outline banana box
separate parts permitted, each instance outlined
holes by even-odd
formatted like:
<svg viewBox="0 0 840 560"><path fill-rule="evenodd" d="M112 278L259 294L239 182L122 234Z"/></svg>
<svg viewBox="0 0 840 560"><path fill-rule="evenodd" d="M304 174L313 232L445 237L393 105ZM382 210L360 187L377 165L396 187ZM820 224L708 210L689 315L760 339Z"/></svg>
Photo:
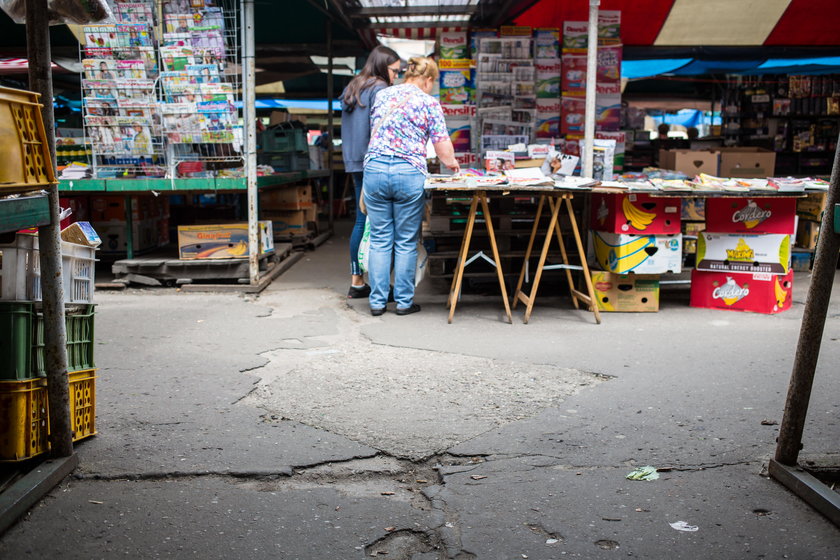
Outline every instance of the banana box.
<svg viewBox="0 0 840 560"><path fill-rule="evenodd" d="M647 194L635 193L624 194L606 193L592 193L591 198L591 206L590 227L595 230L614 233L627 234L635 233L648 234L663 234L680 233L681 223L681 202L679 198L653 197Z"/></svg>
<svg viewBox="0 0 840 560"><path fill-rule="evenodd" d="M691 277L690 306L695 307L773 314L789 309L792 303L793 270L784 275L776 275L763 273L751 274L712 272L693 270Z"/></svg>
<svg viewBox="0 0 840 560"><path fill-rule="evenodd" d="M607 312L657 312L659 308L659 275L646 275L634 274L622 275L599 271L594 271L591 276L599 310Z"/></svg>
<svg viewBox="0 0 840 560"><path fill-rule="evenodd" d="M593 231L591 236L596 262L603 270L620 274L632 272L640 274L657 274L669 272L677 273L681 272L682 262L682 234L649 235L627 234L621 234Z"/></svg>
<svg viewBox="0 0 840 560"><path fill-rule="evenodd" d="M766 198L709 198L706 202L706 231L724 233L783 234L794 234L796 218L796 199L788 197Z"/></svg>
<svg viewBox="0 0 840 560"><path fill-rule="evenodd" d="M230 224L178 226L178 236L179 258L183 260L206 259L223 259L248 258L248 223L243 223ZM273 229L271 221L258 221L260 254L270 253L274 251Z"/></svg>
<svg viewBox="0 0 840 560"><path fill-rule="evenodd" d="M699 270L723 272L786 274L790 270L791 236L780 234L726 234L702 232L698 236L696 260L696 268Z"/></svg>

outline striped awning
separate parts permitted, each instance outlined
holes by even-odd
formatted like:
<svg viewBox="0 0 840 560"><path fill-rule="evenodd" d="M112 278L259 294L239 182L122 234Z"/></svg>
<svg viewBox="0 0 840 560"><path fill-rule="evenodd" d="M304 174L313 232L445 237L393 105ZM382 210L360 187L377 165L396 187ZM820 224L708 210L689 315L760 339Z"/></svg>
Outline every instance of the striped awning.
<svg viewBox="0 0 840 560"><path fill-rule="evenodd" d="M0 75L23 74L28 73L28 60L25 58L0 57ZM50 63L53 71L60 71L63 69L54 63Z"/></svg>
<svg viewBox="0 0 840 560"><path fill-rule="evenodd" d="M600 0L600 10L621 10L621 36L624 45L665 47L678 46L819 46L823 47L840 46L840 3L836 0ZM588 2L584 0L572 1L540 0L516 18L515 24L536 27L561 27L565 21L588 21Z"/></svg>

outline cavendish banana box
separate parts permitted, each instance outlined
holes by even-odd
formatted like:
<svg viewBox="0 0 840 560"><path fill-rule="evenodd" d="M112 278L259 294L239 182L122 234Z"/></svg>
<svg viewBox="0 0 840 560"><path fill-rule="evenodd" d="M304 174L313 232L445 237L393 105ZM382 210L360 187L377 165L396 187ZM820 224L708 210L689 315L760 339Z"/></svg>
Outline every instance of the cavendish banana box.
<svg viewBox="0 0 840 560"><path fill-rule="evenodd" d="M659 308L659 275L645 275L635 274L621 275L608 272L594 271L591 276L599 310L607 312L657 312Z"/></svg>
<svg viewBox="0 0 840 560"><path fill-rule="evenodd" d="M781 198L742 198L709 198L706 202L706 231L714 233L790 234L795 234L796 210L796 199L787 197Z"/></svg>
<svg viewBox="0 0 840 560"><path fill-rule="evenodd" d="M601 193L592 193L591 198L591 206L590 227L595 230L613 233L670 234L681 233L681 201L677 198L653 197L647 194L635 193L623 194Z"/></svg>
<svg viewBox="0 0 840 560"><path fill-rule="evenodd" d="M785 274L790 270L791 236L782 234L727 234L703 232L698 235L696 261L698 270L725 272Z"/></svg>
<svg viewBox="0 0 840 560"><path fill-rule="evenodd" d="M691 277L690 306L696 307L744 311L769 314L777 313L791 308L792 298L793 270L784 275L777 275L762 273L752 274L713 272L693 270Z"/></svg>
<svg viewBox="0 0 840 560"><path fill-rule="evenodd" d="M243 223L230 224L178 226L179 258L183 260L204 259L221 259L248 258L248 223ZM272 221L258 221L260 254L274 252Z"/></svg>
<svg viewBox="0 0 840 560"><path fill-rule="evenodd" d="M620 234L605 232L593 231L591 238L597 263L603 270L620 274L632 272L640 274L657 274L669 272L680 273L682 265L682 234L643 235L637 234Z"/></svg>
<svg viewBox="0 0 840 560"><path fill-rule="evenodd" d="M705 221L705 198L683 198L681 200L682 208L681 217L683 221Z"/></svg>

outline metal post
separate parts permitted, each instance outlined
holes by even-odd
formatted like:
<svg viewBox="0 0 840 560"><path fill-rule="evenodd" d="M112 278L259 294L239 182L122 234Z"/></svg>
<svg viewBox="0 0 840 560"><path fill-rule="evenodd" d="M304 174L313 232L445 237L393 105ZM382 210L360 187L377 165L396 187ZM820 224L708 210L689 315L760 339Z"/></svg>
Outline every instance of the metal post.
<svg viewBox="0 0 840 560"><path fill-rule="evenodd" d="M260 252L258 226L258 199L256 167L256 124L255 101L255 59L254 36L254 0L241 0L242 34L242 75L244 143L243 148L245 156L244 164L247 187L248 216L249 264L250 285L256 285L259 280L259 256Z"/></svg>
<svg viewBox="0 0 840 560"><path fill-rule="evenodd" d="M838 143L826 203L826 209L822 219L812 275L808 293L783 417L777 441L775 460L782 464L792 466L797 463L805 421L822 339L840 247L840 236L834 231L834 206L838 202L840 186L840 143Z"/></svg>
<svg viewBox="0 0 840 560"><path fill-rule="evenodd" d="M45 350L45 362L48 390L51 452L54 457L67 457L73 455L66 348L66 338L61 256L58 185L51 185L48 189L50 212L50 225L39 228L39 243ZM41 94L42 113L53 166L55 165L55 148L51 56L47 0L26 0L26 23L29 84L30 89Z"/></svg>
<svg viewBox="0 0 840 560"><path fill-rule="evenodd" d="M585 121L582 177L593 177L594 161L593 162L594 149L595 119L596 99L598 31L598 16L600 0L589 0L589 16L588 39L586 85Z"/></svg>
<svg viewBox="0 0 840 560"><path fill-rule="evenodd" d="M333 167L334 151L333 147L334 133L334 112L333 108L334 90L333 61L332 23L329 17L326 21L326 35L328 64L327 87L328 109L328 125L327 129L329 137L328 151L327 152L328 162L327 169L329 170L328 185L328 218L329 230L332 231L334 224L334 171Z"/></svg>

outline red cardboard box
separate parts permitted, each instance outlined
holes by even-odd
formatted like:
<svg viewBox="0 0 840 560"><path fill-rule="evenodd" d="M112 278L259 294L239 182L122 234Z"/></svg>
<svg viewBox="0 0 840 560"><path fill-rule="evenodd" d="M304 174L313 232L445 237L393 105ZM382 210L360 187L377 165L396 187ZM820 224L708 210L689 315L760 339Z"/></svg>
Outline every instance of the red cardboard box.
<svg viewBox="0 0 840 560"><path fill-rule="evenodd" d="M709 198L706 202L706 231L716 233L744 233L767 234L771 233L788 234L795 234L796 208L796 198Z"/></svg>
<svg viewBox="0 0 840 560"><path fill-rule="evenodd" d="M591 211L590 226L593 230L625 234L668 234L681 232L681 201L677 198L653 197L647 194L635 193L623 194L601 193L593 193L591 200Z"/></svg>
<svg viewBox="0 0 840 560"><path fill-rule="evenodd" d="M692 270L690 298L690 307L710 308L771 314L790 309L792 302L793 270L784 275L727 273Z"/></svg>

